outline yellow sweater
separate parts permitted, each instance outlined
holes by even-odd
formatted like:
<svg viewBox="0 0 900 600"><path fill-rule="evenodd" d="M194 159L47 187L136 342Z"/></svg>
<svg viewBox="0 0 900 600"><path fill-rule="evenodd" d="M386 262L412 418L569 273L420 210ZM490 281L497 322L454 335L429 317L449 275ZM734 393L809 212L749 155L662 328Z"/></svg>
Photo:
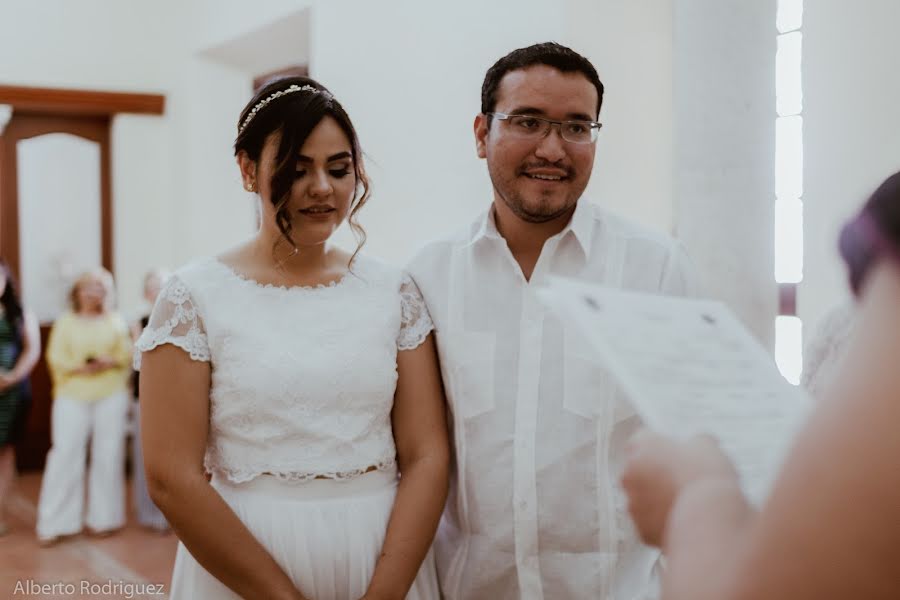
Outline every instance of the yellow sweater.
<svg viewBox="0 0 900 600"><path fill-rule="evenodd" d="M105 398L126 389L131 369L132 342L128 326L120 314L112 312L98 317L80 316L72 312L67 312L58 318L51 329L46 352L46 358L53 382L54 397L63 397L90 402ZM91 357L108 357L117 362L117 367L90 374L77 374L72 372L86 365Z"/></svg>

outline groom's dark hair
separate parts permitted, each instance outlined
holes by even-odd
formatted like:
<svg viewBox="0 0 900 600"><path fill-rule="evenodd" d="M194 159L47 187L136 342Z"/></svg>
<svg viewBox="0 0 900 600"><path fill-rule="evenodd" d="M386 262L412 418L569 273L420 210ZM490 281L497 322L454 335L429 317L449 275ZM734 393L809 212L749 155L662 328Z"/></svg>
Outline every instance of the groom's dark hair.
<svg viewBox="0 0 900 600"><path fill-rule="evenodd" d="M486 73L481 92L481 112L485 114L495 111L497 99L497 91L501 81L508 72L538 65L547 65L564 73L579 72L594 85L598 95L597 110L598 117L602 104L604 87L595 68L588 59L569 48L555 42L545 42L514 50L500 59L490 67Z"/></svg>

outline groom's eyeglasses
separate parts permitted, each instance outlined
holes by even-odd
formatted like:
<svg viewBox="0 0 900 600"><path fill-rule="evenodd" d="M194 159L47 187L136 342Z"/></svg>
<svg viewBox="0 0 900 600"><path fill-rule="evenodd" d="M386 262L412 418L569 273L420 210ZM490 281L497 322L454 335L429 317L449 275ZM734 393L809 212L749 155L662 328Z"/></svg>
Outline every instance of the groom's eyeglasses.
<svg viewBox="0 0 900 600"><path fill-rule="evenodd" d="M560 135L563 140L574 143L583 144L596 142L602 124L596 121L578 120L559 121L533 115L508 114L499 112L485 113L502 122L502 130L504 134L518 139L529 140L539 140L547 136L554 125L558 127Z"/></svg>

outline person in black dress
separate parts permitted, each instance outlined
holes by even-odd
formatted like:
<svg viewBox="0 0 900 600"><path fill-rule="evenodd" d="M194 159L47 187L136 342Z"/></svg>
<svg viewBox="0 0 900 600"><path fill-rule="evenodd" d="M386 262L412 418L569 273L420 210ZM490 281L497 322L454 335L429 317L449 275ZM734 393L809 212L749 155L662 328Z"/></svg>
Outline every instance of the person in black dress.
<svg viewBox="0 0 900 600"><path fill-rule="evenodd" d="M30 391L28 378L40 355L40 335L37 319L31 312L24 309L18 294L16 283L6 262L0 259L0 535L6 534L8 528L3 516L5 505L15 474L15 456L14 445L24 428L30 396Z"/></svg>

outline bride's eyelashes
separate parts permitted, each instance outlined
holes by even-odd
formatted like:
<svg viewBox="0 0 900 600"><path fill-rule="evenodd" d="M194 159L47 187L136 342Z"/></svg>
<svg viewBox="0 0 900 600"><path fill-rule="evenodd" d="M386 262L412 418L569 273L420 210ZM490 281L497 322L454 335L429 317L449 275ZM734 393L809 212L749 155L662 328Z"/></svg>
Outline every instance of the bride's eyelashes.
<svg viewBox="0 0 900 600"><path fill-rule="evenodd" d="M333 177L341 179L351 174L351 171L349 167L341 167L343 168L330 169L329 174ZM303 169L299 169L295 171L295 179L300 179L307 174L307 170Z"/></svg>

